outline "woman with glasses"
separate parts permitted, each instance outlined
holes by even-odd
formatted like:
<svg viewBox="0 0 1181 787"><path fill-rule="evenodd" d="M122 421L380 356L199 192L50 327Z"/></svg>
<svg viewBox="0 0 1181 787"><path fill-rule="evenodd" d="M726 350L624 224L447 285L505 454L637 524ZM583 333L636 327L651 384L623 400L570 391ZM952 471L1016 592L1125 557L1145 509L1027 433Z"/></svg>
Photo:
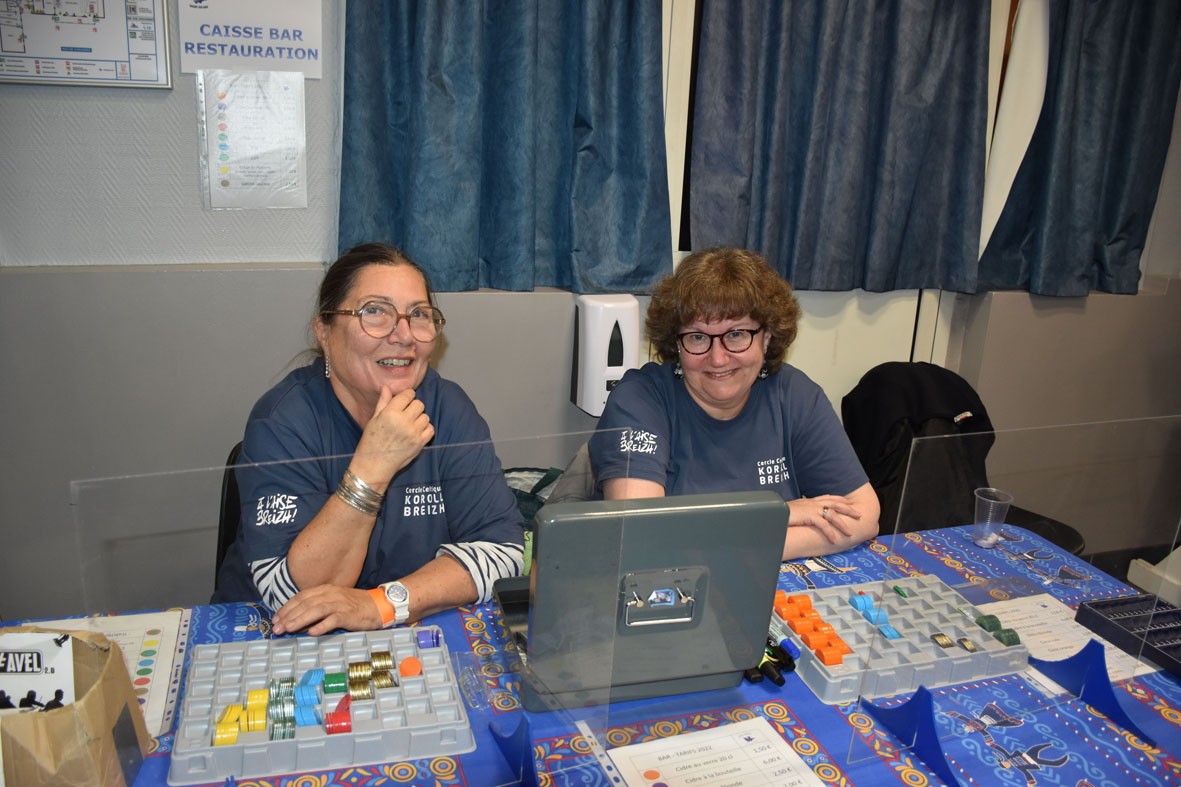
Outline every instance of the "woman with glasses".
<svg viewBox="0 0 1181 787"><path fill-rule="evenodd" d="M829 554L854 546L878 533L879 502L824 392L802 372L782 361L796 335L800 309L790 286L755 253L735 248L719 248L690 255L657 286L647 312L646 330L659 361L627 372L610 395L598 425L602 431L588 445L598 494L607 499L644 498L707 492L771 490L782 494L791 514L782 559Z"/></svg>
<svg viewBox="0 0 1181 787"><path fill-rule="evenodd" d="M239 534L221 568L215 601L260 600L273 611L274 634L305 631L317 635L338 629L365 630L417 620L434 612L490 598L494 580L519 574L523 566L523 521L489 440L489 429L464 391L427 366L445 322L422 270L400 251L380 244L366 244L349 250L329 268L322 283L312 329L316 343L314 363L295 370L259 400L249 418L236 471L243 513Z"/></svg>

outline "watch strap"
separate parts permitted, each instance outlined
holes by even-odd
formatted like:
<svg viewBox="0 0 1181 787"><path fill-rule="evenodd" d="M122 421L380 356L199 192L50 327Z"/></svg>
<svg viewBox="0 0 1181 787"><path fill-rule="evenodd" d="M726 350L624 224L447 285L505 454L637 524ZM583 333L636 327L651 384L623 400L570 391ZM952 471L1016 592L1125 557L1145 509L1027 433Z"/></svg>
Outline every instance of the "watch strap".
<svg viewBox="0 0 1181 787"><path fill-rule="evenodd" d="M395 620L395 610L385 593L384 586L378 586L380 587L368 589L368 593L375 604L381 617L383 627L387 628L394 624Z"/></svg>
<svg viewBox="0 0 1181 787"><path fill-rule="evenodd" d="M393 606L394 612L394 620L396 624L403 624L409 621L410 615L410 607L409 592L405 585L400 581L386 582L381 586L386 593L387 599ZM401 589L403 597L401 601L390 599L390 590L392 586L396 586Z"/></svg>

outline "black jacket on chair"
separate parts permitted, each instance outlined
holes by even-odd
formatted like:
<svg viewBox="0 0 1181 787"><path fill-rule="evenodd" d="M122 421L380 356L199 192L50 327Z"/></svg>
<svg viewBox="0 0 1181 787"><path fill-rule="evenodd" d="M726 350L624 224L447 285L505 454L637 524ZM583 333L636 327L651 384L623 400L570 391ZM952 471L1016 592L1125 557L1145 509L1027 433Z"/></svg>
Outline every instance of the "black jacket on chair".
<svg viewBox="0 0 1181 787"><path fill-rule="evenodd" d="M955 372L924 362L887 362L870 369L842 401L842 418L845 430L880 500L882 533L916 531L971 523L974 518L974 489L989 486L985 460L996 439L987 410L973 387ZM1085 544L1081 535L1070 526L1013 505L1005 521L1030 530L1074 554L1080 554Z"/></svg>
<svg viewBox="0 0 1181 787"><path fill-rule="evenodd" d="M970 523L974 515L973 489L988 486L985 459L994 442L993 427L985 409L974 389L956 373L928 363L888 362L871 369L842 401L842 420L849 438L880 500L882 532L892 532L898 523L900 533ZM899 505L905 502L905 518L899 522ZM903 495L909 467L911 482ZM913 439L930 437L916 444Z"/></svg>

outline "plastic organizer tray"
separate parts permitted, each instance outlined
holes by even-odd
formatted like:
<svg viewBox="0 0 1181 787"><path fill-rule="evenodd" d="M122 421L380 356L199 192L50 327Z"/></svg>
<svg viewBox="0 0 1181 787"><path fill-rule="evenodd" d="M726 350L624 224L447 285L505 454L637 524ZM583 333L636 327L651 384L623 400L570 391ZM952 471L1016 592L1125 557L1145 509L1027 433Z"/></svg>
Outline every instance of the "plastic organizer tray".
<svg viewBox="0 0 1181 787"><path fill-rule="evenodd" d="M475 742L440 629L431 626L313 637L301 637L243 643L197 645L193 650L177 727L168 778L169 785L181 785L285 774L461 754L475 749Z"/></svg>
<svg viewBox="0 0 1181 787"><path fill-rule="evenodd" d="M777 596L771 627L794 642L801 651L794 670L823 703L834 704L911 692L921 685L929 688L957 684L1015 673L1028 667L1029 650L1010 629L1003 629L995 616L985 615L937 577L927 575L888 581L863 583ZM798 612L809 605L815 611L810 624ZM833 627L817 631L817 618Z"/></svg>
<svg viewBox="0 0 1181 787"><path fill-rule="evenodd" d="M1084 602L1077 608L1075 621L1133 656L1146 659L1181 678L1181 610L1152 594L1140 594L1134 596Z"/></svg>

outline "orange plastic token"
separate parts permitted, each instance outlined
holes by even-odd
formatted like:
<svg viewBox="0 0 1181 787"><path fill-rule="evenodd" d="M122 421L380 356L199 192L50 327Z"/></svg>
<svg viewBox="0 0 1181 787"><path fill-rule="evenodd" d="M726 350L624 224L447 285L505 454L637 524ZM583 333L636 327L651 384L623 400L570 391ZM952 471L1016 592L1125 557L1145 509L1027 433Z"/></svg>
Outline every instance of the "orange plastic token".
<svg viewBox="0 0 1181 787"><path fill-rule="evenodd" d="M810 596L799 594L788 596L788 602L798 605L801 609L806 610L812 609L812 602Z"/></svg>
<svg viewBox="0 0 1181 787"><path fill-rule="evenodd" d="M420 660L416 657L411 656L402 660L399 665L399 674L404 677L411 677L420 675L422 672L422 665Z"/></svg>
<svg viewBox="0 0 1181 787"><path fill-rule="evenodd" d="M832 637L830 633L814 630L815 631L801 632L800 637L806 647L812 650L817 650L830 644Z"/></svg>
<svg viewBox="0 0 1181 787"><path fill-rule="evenodd" d="M824 664L830 666L835 666L843 663L843 656L840 652L839 648L835 647L825 647L815 651L817 658Z"/></svg>
<svg viewBox="0 0 1181 787"><path fill-rule="evenodd" d="M814 630L815 624L813 620L806 618L799 617L789 620L788 624L792 631L799 635Z"/></svg>

